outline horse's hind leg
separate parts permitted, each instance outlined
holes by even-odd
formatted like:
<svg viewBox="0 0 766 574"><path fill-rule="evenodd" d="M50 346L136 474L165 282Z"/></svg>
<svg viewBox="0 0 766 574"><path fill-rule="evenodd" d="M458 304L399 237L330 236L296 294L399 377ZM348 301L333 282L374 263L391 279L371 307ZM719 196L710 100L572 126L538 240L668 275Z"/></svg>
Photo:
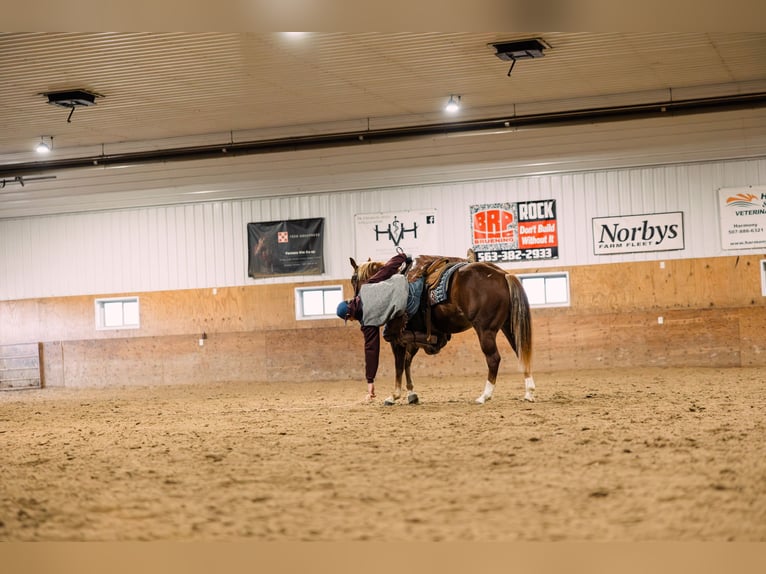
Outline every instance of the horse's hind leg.
<svg viewBox="0 0 766 574"><path fill-rule="evenodd" d="M521 365L524 369L525 392L524 401L535 402L534 392L535 390L535 383L528 365ZM516 346L514 336L510 327L507 322L502 328L503 332L517 356L519 356L519 352Z"/></svg>
<svg viewBox="0 0 766 574"><path fill-rule="evenodd" d="M484 353L488 369L487 379L484 390L480 396L476 399L476 403L482 404L491 399L495 386L501 358L496 343L497 331L477 331L482 351Z"/></svg>
<svg viewBox="0 0 766 574"><path fill-rule="evenodd" d="M524 370L525 389L525 393L524 400L531 402L535 402L535 395L534 397L535 385L534 380L531 374L528 370Z"/></svg>

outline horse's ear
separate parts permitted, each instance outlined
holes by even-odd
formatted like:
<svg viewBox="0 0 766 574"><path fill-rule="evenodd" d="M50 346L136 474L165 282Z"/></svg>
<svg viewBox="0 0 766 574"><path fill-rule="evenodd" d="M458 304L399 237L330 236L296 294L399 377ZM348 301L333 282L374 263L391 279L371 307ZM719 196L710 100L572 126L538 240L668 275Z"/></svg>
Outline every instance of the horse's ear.
<svg viewBox="0 0 766 574"><path fill-rule="evenodd" d="M349 260L351 265L355 270L358 269L358 266L355 261L353 257L350 257Z"/></svg>

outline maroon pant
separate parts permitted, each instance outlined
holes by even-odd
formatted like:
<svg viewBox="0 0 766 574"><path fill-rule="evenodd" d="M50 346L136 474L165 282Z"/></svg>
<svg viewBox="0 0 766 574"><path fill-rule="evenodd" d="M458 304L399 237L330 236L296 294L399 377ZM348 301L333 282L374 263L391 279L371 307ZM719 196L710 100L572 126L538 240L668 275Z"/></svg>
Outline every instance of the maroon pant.
<svg viewBox="0 0 766 574"><path fill-rule="evenodd" d="M374 383L379 364L380 346L380 330L379 326L362 326L362 330L364 337L365 373L366 379L369 384ZM393 276L401 265L405 262L407 256L404 254L398 254L393 257L377 272L369 279L368 283L375 283L383 281Z"/></svg>

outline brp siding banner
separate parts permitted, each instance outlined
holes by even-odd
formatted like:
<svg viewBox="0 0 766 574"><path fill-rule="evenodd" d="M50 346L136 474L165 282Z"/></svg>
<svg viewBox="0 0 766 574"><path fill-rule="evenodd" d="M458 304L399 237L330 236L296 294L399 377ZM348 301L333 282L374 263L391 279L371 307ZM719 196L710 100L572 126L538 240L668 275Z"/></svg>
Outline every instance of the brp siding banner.
<svg viewBox="0 0 766 574"><path fill-rule="evenodd" d="M478 261L505 262L558 259L558 229L555 200L544 200L513 203L509 202L503 203L474 205L470 207L472 242L472 246Z"/></svg>
<svg viewBox="0 0 766 574"><path fill-rule="evenodd" d="M743 249L762 248L766 247L766 186L754 186L738 188L723 188L719 190L719 202L722 244L722 249Z"/></svg>
<svg viewBox="0 0 766 574"><path fill-rule="evenodd" d="M411 255L441 255L437 232L437 213L435 209L362 214L355 215L356 250L355 259L360 263L369 259L376 261L386 261L394 255L398 246Z"/></svg>
<svg viewBox="0 0 766 574"><path fill-rule="evenodd" d="M680 250L685 249L684 240L683 212L670 212L664 213L596 218L592 219L594 250L594 255L610 255L614 254L659 251Z"/></svg>
<svg viewBox="0 0 766 574"><path fill-rule="evenodd" d="M323 255L323 218L251 223L247 223L249 256L248 263L248 275L253 278L259 278L283 275L308 274L320 274L324 272Z"/></svg>

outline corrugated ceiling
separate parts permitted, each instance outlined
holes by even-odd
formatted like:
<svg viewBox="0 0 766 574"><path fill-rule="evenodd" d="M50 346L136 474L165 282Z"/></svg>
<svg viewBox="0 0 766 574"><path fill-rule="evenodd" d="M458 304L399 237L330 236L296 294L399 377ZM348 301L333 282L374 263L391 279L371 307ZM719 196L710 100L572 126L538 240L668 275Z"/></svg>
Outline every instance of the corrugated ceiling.
<svg viewBox="0 0 766 574"><path fill-rule="evenodd" d="M482 110L511 105L726 84L737 84L766 80L766 34L709 33L607 34L533 32L529 34L474 33L420 34L334 33L312 34L294 37L285 34L151 33L13 33L0 35L0 70L4 87L0 91L0 164L28 150L41 135L53 135L57 149L215 133L376 118L417 116L434 120L450 93L461 94L466 114L481 115ZM518 62L511 77L506 77L509 65L495 57L488 43L524 37L542 37L551 47L541 59ZM67 111L47 104L41 93L81 87L103 95L92 108L77 110L68 125Z"/></svg>
<svg viewBox="0 0 766 574"><path fill-rule="evenodd" d="M297 35L278 33L0 33L0 168L41 161L31 150L42 136L53 136L54 152L49 159L85 157L118 152L313 134L364 128L382 128L493 117L498 115L549 112L607 105L761 92L766 92L766 33L529 33L312 33ZM540 59L519 61L508 78L509 63L497 58L489 43L539 37L551 46ZM82 88L100 94L95 106L76 109L68 124L68 110L48 104L43 92ZM461 95L463 106L459 116L449 117L441 110L451 93Z"/></svg>

